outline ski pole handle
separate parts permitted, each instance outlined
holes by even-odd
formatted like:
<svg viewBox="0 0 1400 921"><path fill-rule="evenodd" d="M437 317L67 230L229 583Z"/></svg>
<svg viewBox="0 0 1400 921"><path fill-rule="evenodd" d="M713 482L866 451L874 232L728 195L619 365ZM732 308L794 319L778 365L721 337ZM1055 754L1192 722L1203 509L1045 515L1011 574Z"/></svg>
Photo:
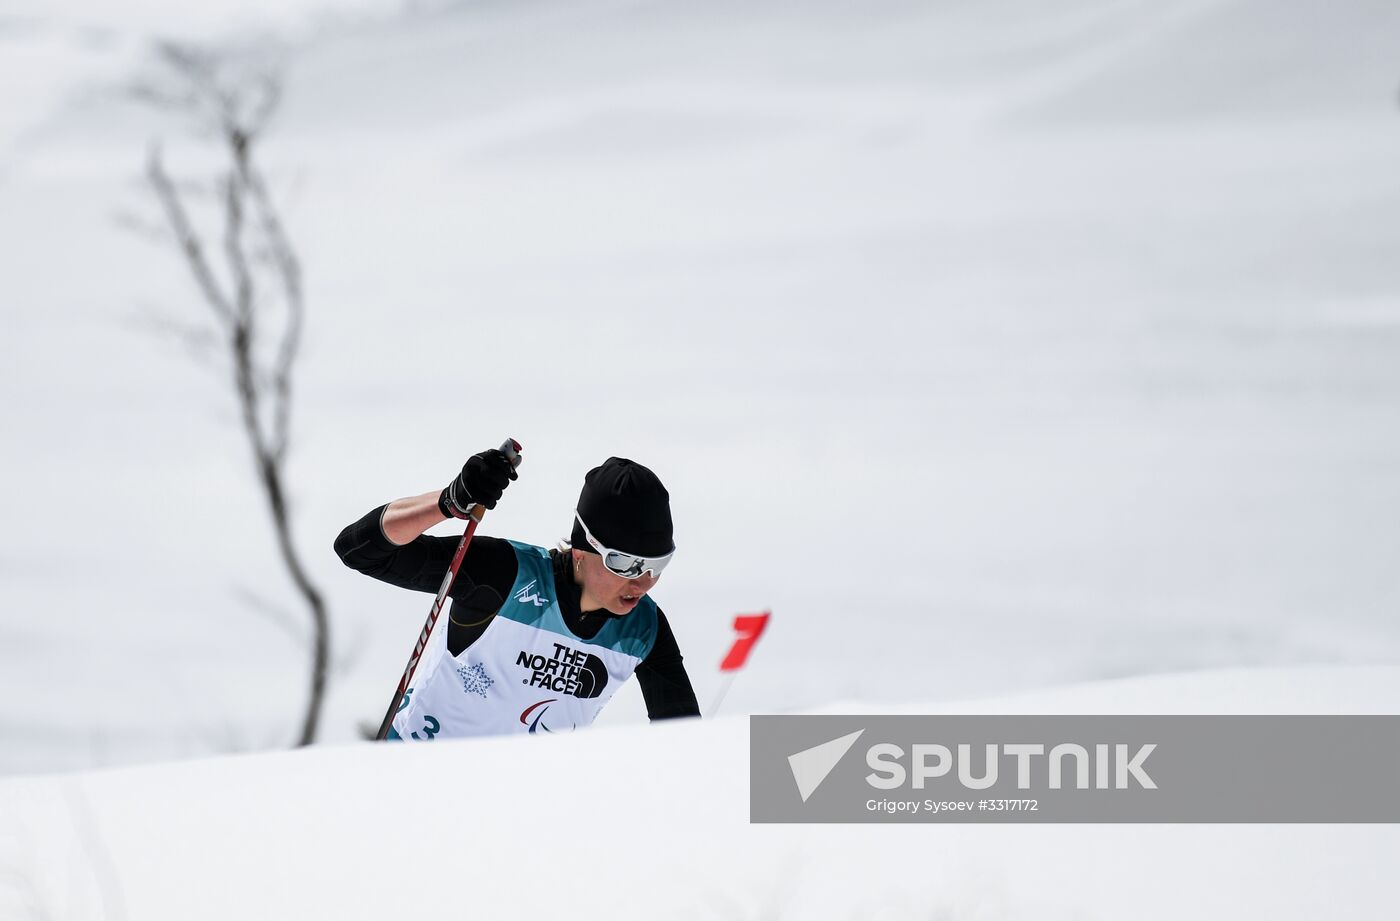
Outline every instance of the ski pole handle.
<svg viewBox="0 0 1400 921"><path fill-rule="evenodd" d="M507 438L501 445L498 450L503 454L513 467L518 467L522 459L520 452L522 448L520 444L512 438ZM474 502L467 505L466 512L472 519L480 521L484 515L486 508L480 504Z"/></svg>
<svg viewBox="0 0 1400 921"><path fill-rule="evenodd" d="M520 444L512 438L508 438L502 444L499 449L506 457L513 467L518 467L522 459L520 452L522 448Z"/></svg>

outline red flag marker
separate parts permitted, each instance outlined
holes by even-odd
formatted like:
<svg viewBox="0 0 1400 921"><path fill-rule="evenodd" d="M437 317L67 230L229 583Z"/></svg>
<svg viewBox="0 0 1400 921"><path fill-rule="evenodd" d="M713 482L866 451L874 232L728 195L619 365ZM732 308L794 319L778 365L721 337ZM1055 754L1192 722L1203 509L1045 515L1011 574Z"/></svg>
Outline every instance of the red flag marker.
<svg viewBox="0 0 1400 921"><path fill-rule="evenodd" d="M720 670L725 676L718 695L710 711L711 718L715 715L722 703L736 674L745 664L754 646L766 627L771 615L771 610L756 614L742 614L735 617L734 626L738 636L720 665Z"/></svg>
<svg viewBox="0 0 1400 921"><path fill-rule="evenodd" d="M737 615L734 621L734 628L739 635L719 667L722 672L736 671L743 667L751 650L763 632L771 615L771 611L766 611L759 614Z"/></svg>

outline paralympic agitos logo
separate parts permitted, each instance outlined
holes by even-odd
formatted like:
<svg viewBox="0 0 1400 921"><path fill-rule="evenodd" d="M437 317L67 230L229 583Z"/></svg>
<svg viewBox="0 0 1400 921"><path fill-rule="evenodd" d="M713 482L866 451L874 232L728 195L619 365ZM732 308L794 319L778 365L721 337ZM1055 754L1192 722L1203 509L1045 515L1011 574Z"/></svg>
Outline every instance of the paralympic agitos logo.
<svg viewBox="0 0 1400 921"><path fill-rule="evenodd" d="M608 684L608 671L600 657L554 642L552 657L523 650L519 653L516 665L530 671L530 676L522 681L528 685L587 699L598 697Z"/></svg>
<svg viewBox="0 0 1400 921"><path fill-rule="evenodd" d="M528 726L528 733L533 734L540 732L552 733L556 730L545 723L544 719L548 713L550 705L557 702L557 698L551 698L534 703L523 710L519 718L521 724ZM575 724L571 724L567 727L571 730L577 728Z"/></svg>

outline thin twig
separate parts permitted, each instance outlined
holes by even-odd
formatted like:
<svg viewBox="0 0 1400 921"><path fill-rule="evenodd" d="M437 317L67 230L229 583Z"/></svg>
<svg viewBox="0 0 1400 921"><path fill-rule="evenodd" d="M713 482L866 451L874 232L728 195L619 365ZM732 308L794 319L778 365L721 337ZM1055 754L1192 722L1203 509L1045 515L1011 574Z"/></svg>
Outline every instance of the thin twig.
<svg viewBox="0 0 1400 921"><path fill-rule="evenodd" d="M275 394L272 451L279 461L285 458L289 442L292 369L299 351L304 321L304 304L300 263L279 219L261 176L252 170L249 177L249 188L256 203L259 220L268 242L269 252L281 282L287 315L284 332L273 368L272 385Z"/></svg>
<svg viewBox="0 0 1400 921"><path fill-rule="evenodd" d="M233 321L233 312L208 263L198 234L188 216L178 192L163 167L159 147L152 146L148 159L147 176L164 211L171 230L203 296L220 320L231 325Z"/></svg>

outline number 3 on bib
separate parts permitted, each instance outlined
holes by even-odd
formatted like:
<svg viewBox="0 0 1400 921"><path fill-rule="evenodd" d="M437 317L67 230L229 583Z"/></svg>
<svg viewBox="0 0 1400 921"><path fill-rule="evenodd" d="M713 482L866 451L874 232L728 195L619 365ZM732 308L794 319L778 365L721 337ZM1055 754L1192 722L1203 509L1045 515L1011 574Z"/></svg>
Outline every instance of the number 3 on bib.
<svg viewBox="0 0 1400 921"><path fill-rule="evenodd" d="M411 732L411 738L416 739L431 740L441 729L440 723L435 717L428 715L424 715L425 724L421 731L425 734L421 738L418 731Z"/></svg>

